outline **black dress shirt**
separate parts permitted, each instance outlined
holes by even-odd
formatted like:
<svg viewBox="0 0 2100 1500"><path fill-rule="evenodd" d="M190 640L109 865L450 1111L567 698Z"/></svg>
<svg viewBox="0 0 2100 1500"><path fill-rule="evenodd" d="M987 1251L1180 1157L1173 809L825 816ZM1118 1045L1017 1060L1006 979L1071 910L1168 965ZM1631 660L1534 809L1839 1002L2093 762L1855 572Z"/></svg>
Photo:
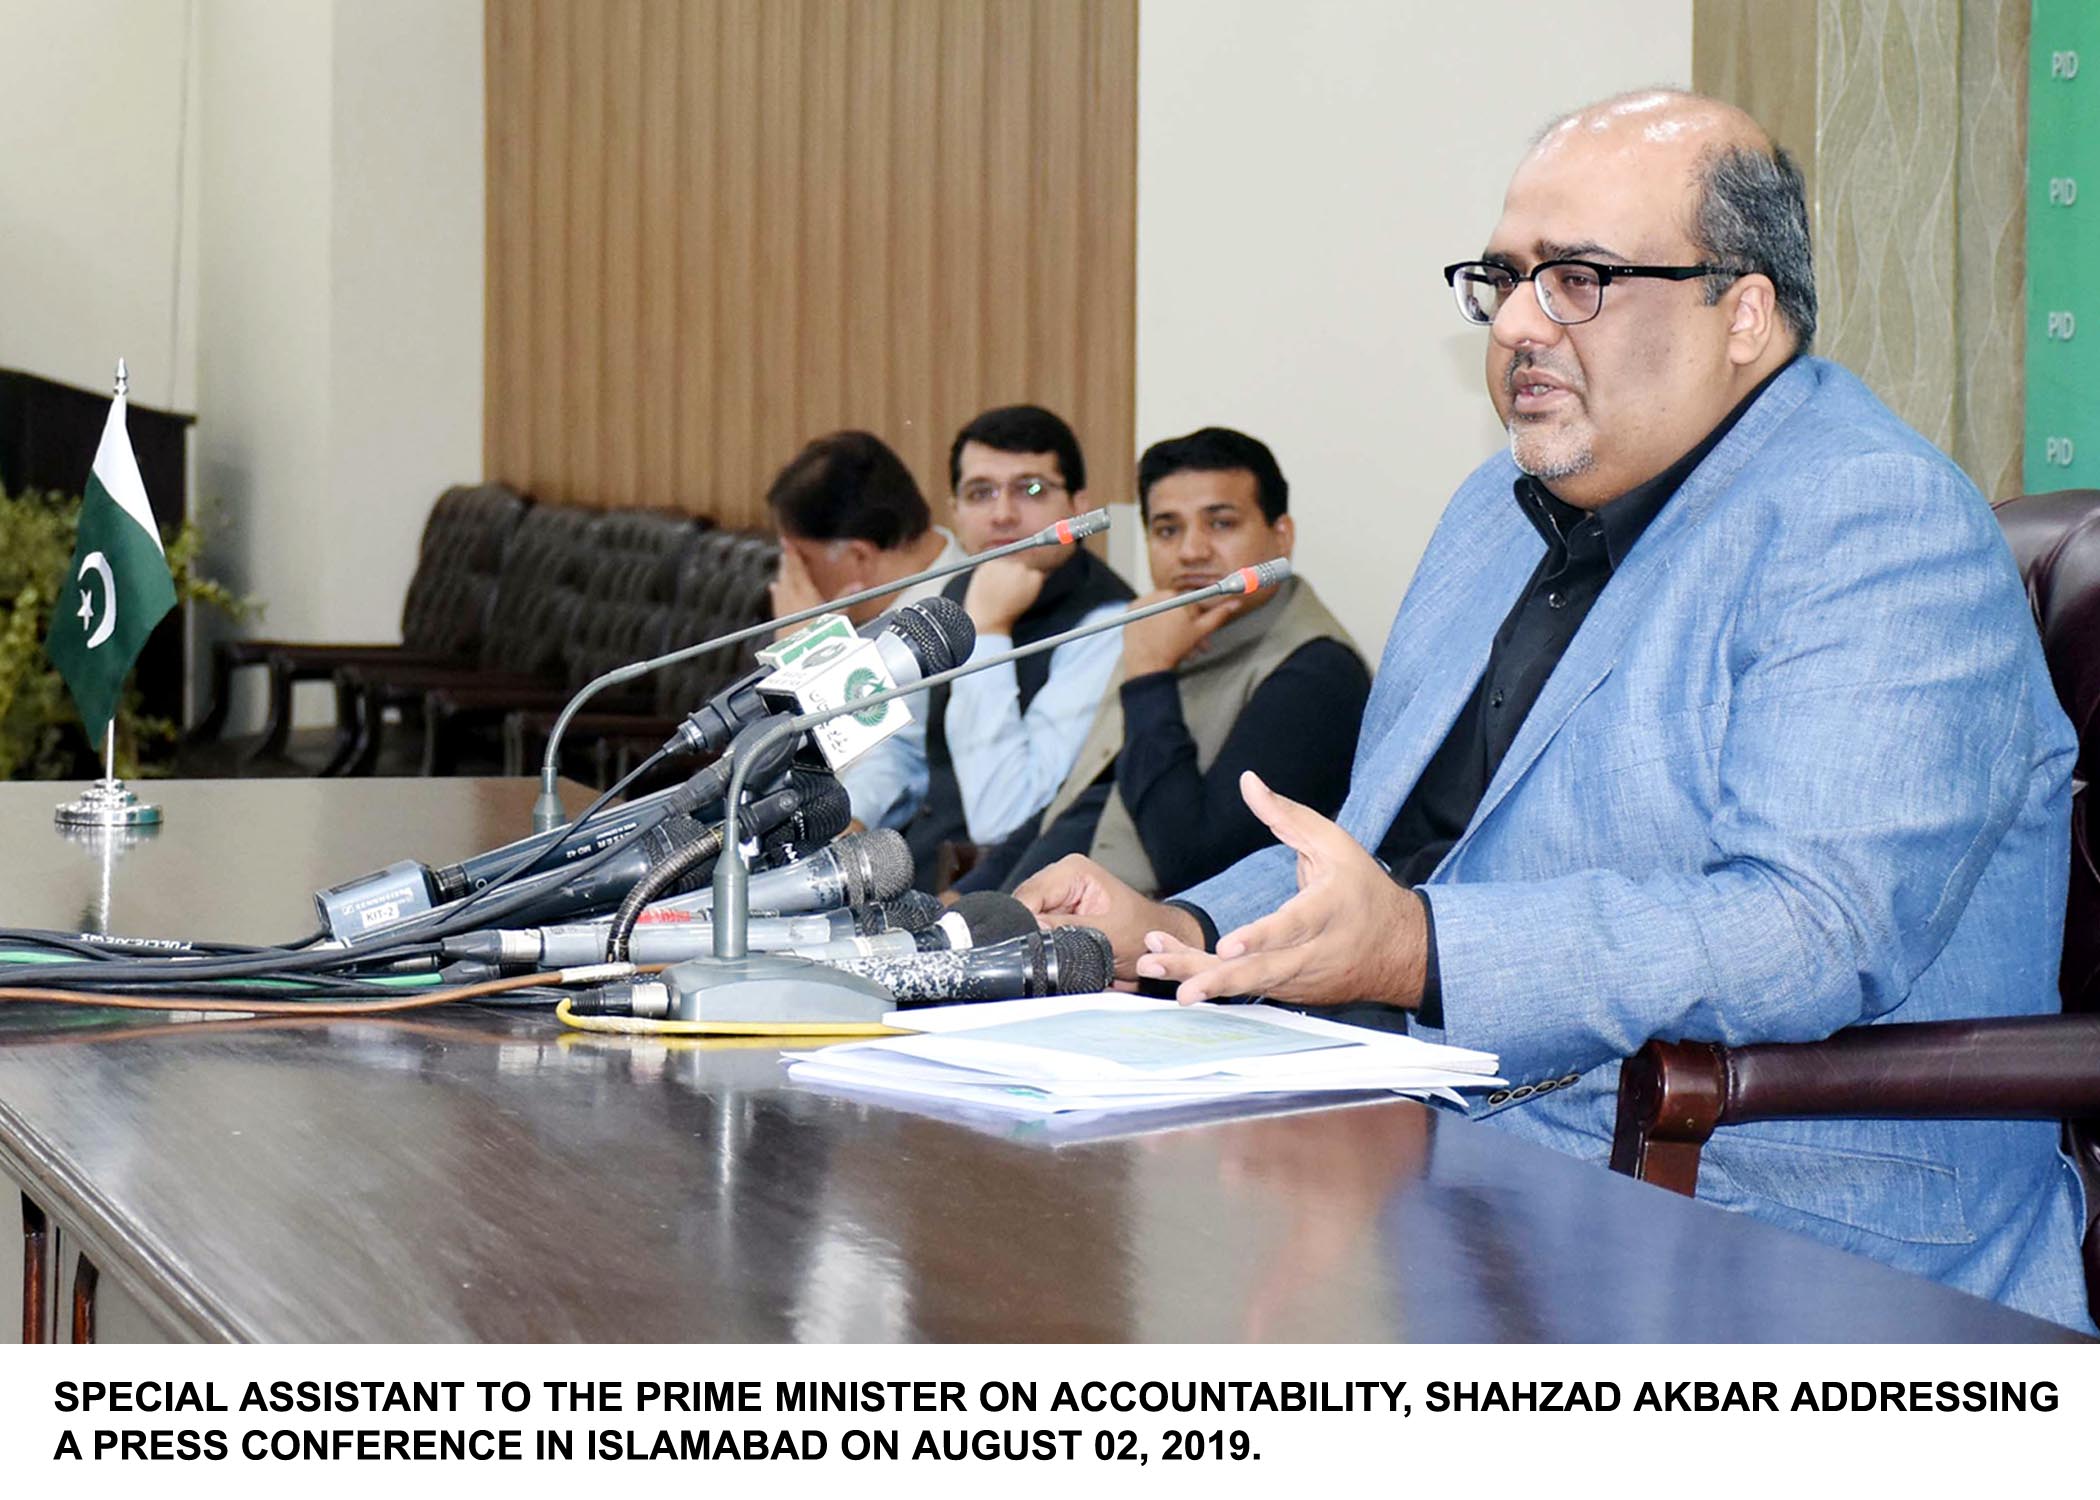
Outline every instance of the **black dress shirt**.
<svg viewBox="0 0 2100 1500"><path fill-rule="evenodd" d="M1513 499L1546 542L1546 551L1494 637L1486 669L1374 852L1398 882L1414 887L1423 896L1428 927L1424 992L1415 1013L1425 1025L1442 1027L1443 1013L1432 891L1422 886L1465 831L1497 769L1550 676L1614 573L1670 499L1784 369L1782 365L1747 395L1701 442L1656 476L1591 512L1566 504L1528 474L1516 480ZM1390 1030L1404 1030L1406 1011L1380 1002L1357 1002L1316 1011L1333 1019ZM1220 936L1208 914L1189 902L1172 902L1195 916L1211 949Z"/></svg>
<svg viewBox="0 0 2100 1500"><path fill-rule="evenodd" d="M1538 697L1606 585L1652 521L1778 374L1777 370L1743 399L1701 442L1662 472L1591 512L1569 505L1528 474L1515 481L1514 500L1546 542L1546 552L1498 630L1483 675L1374 852L1396 879L1422 894L1429 926L1424 994L1416 1013L1426 1025L1442 1025L1441 983L1434 932L1433 896L1422 886L1468 826L1490 782ZM1352 1022L1378 1024L1370 1015L1351 1015Z"/></svg>

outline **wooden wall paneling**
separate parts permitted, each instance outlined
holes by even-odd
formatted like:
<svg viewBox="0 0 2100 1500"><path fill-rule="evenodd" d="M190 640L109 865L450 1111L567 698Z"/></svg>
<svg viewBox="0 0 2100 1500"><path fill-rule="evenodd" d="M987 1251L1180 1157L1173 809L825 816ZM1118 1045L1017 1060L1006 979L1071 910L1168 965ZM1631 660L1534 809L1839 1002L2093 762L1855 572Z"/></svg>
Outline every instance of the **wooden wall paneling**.
<svg viewBox="0 0 2100 1500"><path fill-rule="evenodd" d="M940 227L949 202L939 177L941 85L940 76L942 0L899 0L894 69L895 127L886 177L892 188L894 221L889 243L889 320L885 338L889 390L885 405L887 426L879 430L917 475L938 517L951 518L945 464L950 426L941 398L942 378L938 352L948 336L939 313Z"/></svg>
<svg viewBox="0 0 2100 1500"><path fill-rule="evenodd" d="M743 493L749 452L755 440L758 354L768 334L755 290L760 252L760 131L755 127L763 39L761 29L765 0L727 0L727 22L715 88L718 97L715 124L722 153L721 264L716 272L717 340L710 357L723 391L707 439L715 451L709 505L725 524L753 524L763 499Z"/></svg>
<svg viewBox="0 0 2100 1500"><path fill-rule="evenodd" d="M680 320L677 251L681 231L680 194L676 185L684 127L680 117L681 35L677 0L646 0L639 31L642 72L638 116L643 133L636 223L639 243L640 387L636 396L637 499L657 507L678 507L680 491L674 413L679 397L677 382L677 326Z"/></svg>
<svg viewBox="0 0 2100 1500"><path fill-rule="evenodd" d="M639 219L642 160L640 98L642 71L641 0L602 0L606 48L603 72L604 165L601 170L604 193L602 271L603 316L600 347L598 433L602 504L639 504L638 464L639 374L643 348L640 291L641 241Z"/></svg>
<svg viewBox="0 0 2100 1500"><path fill-rule="evenodd" d="M566 490L569 448L568 381L570 306L567 224L571 216L567 135L570 125L570 10L559 0L527 0L534 17L531 68L534 86L518 104L529 113L534 160L529 246L533 269L534 295L529 367L512 372L515 392L492 392L484 399L485 412L502 400L529 400L532 411L531 440L516 462L499 467L494 474L528 493L556 498Z"/></svg>
<svg viewBox="0 0 2100 1500"><path fill-rule="evenodd" d="M803 0L805 15L798 93L801 104L799 189L795 300L797 305L794 426L777 451L782 459L808 437L846 425L843 316L852 266L844 240L844 204L851 191L846 169L848 132L854 127L847 113L848 29L850 8L827 0Z"/></svg>
<svg viewBox="0 0 2100 1500"><path fill-rule="evenodd" d="M568 5L573 90L567 144L570 165L568 217L553 229L568 239L567 340L561 377L567 396L568 460L557 491L542 498L569 500L590 497L604 504L603 490L611 478L603 469L603 372L606 356L606 107L608 35L605 13L594 5Z"/></svg>
<svg viewBox="0 0 2100 1500"><path fill-rule="evenodd" d="M1042 211L1029 239L1031 300L1041 316L1028 352L1032 372L1045 389L1068 393L1067 400L1087 401L1087 384L1082 374L1078 271L1082 252L1081 229L1088 208L1081 171L1081 143L1091 123L1084 91L1083 24L1053 24L1039 28L1036 46L1038 69L1029 134L1034 172L1031 190ZM1081 408L1071 415L1076 422L1085 414L1096 427L1103 417ZM1088 434L1099 444L1116 440L1113 430ZM1112 471L1106 466L1091 483L1097 487ZM1112 467L1115 455L1104 450L1100 457Z"/></svg>
<svg viewBox="0 0 2100 1500"><path fill-rule="evenodd" d="M1087 445L1099 499L1127 494L1134 389L1135 0L527 0L488 0L489 183L485 457L490 472L545 499L680 505L734 524L762 524L765 482L811 435L844 425L867 426L893 443L945 513L947 444L953 429L985 405L1031 399L1065 412Z"/></svg>
<svg viewBox="0 0 2100 1500"><path fill-rule="evenodd" d="M721 7L674 3L677 30L678 84L674 123L675 171L665 218L671 228L676 296L666 316L674 360L671 416L674 446L672 503L689 510L710 510L713 453L708 437L714 427L718 383L712 354L716 337L716 300L714 288L722 213L719 169L721 134L715 123L719 97L713 73L721 52Z"/></svg>
<svg viewBox="0 0 2100 1500"><path fill-rule="evenodd" d="M968 418L968 410L1004 398L989 396L980 362L984 336L983 242L990 231L986 164L988 48L989 34L984 7L968 0L948 0L941 13L938 67L941 79L934 178L936 192L934 300L925 310L935 329L936 401L932 420L937 429L951 430Z"/></svg>
<svg viewBox="0 0 2100 1500"><path fill-rule="evenodd" d="M1112 473L1124 488L1106 487L1094 495L1096 503L1117 495L1134 498L1135 308L1137 13L1135 4L1088 0L1085 11L1088 51L1087 117L1097 127L1087 135L1083 191L1087 207L1078 295L1085 338L1082 361L1087 399L1083 408L1096 450L1105 450L1104 485Z"/></svg>

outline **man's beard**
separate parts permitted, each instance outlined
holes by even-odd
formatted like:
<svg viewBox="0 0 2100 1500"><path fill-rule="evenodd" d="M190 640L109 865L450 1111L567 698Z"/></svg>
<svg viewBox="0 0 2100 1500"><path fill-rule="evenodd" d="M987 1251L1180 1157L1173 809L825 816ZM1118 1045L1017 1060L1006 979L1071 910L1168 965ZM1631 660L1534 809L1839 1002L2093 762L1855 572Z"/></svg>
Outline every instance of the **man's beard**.
<svg viewBox="0 0 2100 1500"><path fill-rule="evenodd" d="M1537 480L1549 483L1574 477L1589 472L1594 466L1594 451L1587 445L1557 457L1527 460L1521 450L1522 439L1516 420L1508 423L1511 457L1521 470Z"/></svg>

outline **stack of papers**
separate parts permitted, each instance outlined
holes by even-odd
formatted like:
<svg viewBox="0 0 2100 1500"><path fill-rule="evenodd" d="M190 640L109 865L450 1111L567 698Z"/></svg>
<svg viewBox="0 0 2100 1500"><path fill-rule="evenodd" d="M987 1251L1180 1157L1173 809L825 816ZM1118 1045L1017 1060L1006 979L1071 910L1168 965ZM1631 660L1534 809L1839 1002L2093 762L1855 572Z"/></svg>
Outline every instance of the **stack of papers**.
<svg viewBox="0 0 2100 1500"><path fill-rule="evenodd" d="M1191 1006L1118 993L916 1009L892 1013L884 1022L916 1033L788 1055L791 1078L799 1082L941 1099L1019 1114L1155 1109L1223 1099L1383 1091L1463 1102L1456 1089L1499 1085L1494 1055L1341 1024L1263 1005Z"/></svg>

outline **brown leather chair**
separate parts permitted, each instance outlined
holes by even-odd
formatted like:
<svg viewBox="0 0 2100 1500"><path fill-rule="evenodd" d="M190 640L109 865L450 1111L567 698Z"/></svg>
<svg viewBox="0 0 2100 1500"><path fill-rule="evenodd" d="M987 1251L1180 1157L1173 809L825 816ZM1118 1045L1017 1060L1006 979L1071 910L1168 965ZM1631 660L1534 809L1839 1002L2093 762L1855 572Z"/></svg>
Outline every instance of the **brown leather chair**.
<svg viewBox="0 0 2100 1500"><path fill-rule="evenodd" d="M251 667L267 668L269 711L262 736L250 756L275 756L283 752L292 728L292 689L297 681L328 679L345 666L382 663L425 666L472 665L480 650L507 547L531 502L501 484L449 487L434 503L420 539L417 564L404 600L399 644L305 643L271 639L222 641L215 647L212 672L212 707L187 736L193 744L216 740L225 728L235 671Z"/></svg>
<svg viewBox="0 0 2100 1500"><path fill-rule="evenodd" d="M522 710L558 711L577 690L610 669L662 653L671 630L679 580L712 521L685 513L659 509L633 509L602 512L591 534L592 551L574 623L563 650L564 676L560 682L536 688L501 681L453 680L431 687L421 702L425 734L422 774L451 775L473 752L480 737L490 760L501 758L502 725L509 714ZM647 686L613 690L606 707L645 711L652 706Z"/></svg>
<svg viewBox="0 0 2100 1500"><path fill-rule="evenodd" d="M1729 1047L1707 1043L1651 1041L1622 1067L1612 1168L1688 1195L1695 1191L1702 1146L1718 1127L1763 1120L1809 1118L2044 1118L2064 1120L2066 1147L2086 1181L2089 1219L2083 1247L2090 1309L2100 1319L2100 881L2090 781L2100 752L2100 489L2019 497L1999 504L1996 513L2022 572L2059 699L2078 734L2079 752L2072 786L2072 863L2060 984L2065 1014L1957 1022L1879 1024L1849 1029L1820 1042Z"/></svg>
<svg viewBox="0 0 2100 1500"><path fill-rule="evenodd" d="M354 662L337 669L338 703L350 707L351 745L333 760L325 774L371 774L378 764L389 708L400 710L404 720L420 720L423 695L438 688L466 684L524 692L559 688L564 680L563 657L575 630L602 513L585 507L540 503L521 519L506 548L487 624L473 662L438 664L384 660Z"/></svg>
<svg viewBox="0 0 2100 1500"><path fill-rule="evenodd" d="M584 775L602 787L656 748L675 731L684 716L755 665L755 649L768 643L763 635L739 646L720 648L658 673L650 684L651 702L640 707L599 699L571 721L564 733L563 760L565 774ZM731 633L769 618L769 587L778 570L779 542L769 533L714 530L701 536L682 560L670 610L670 623L661 652ZM537 768L556 714L546 706L522 706L505 723L506 772L517 776ZM690 774L690 763L675 774Z"/></svg>

